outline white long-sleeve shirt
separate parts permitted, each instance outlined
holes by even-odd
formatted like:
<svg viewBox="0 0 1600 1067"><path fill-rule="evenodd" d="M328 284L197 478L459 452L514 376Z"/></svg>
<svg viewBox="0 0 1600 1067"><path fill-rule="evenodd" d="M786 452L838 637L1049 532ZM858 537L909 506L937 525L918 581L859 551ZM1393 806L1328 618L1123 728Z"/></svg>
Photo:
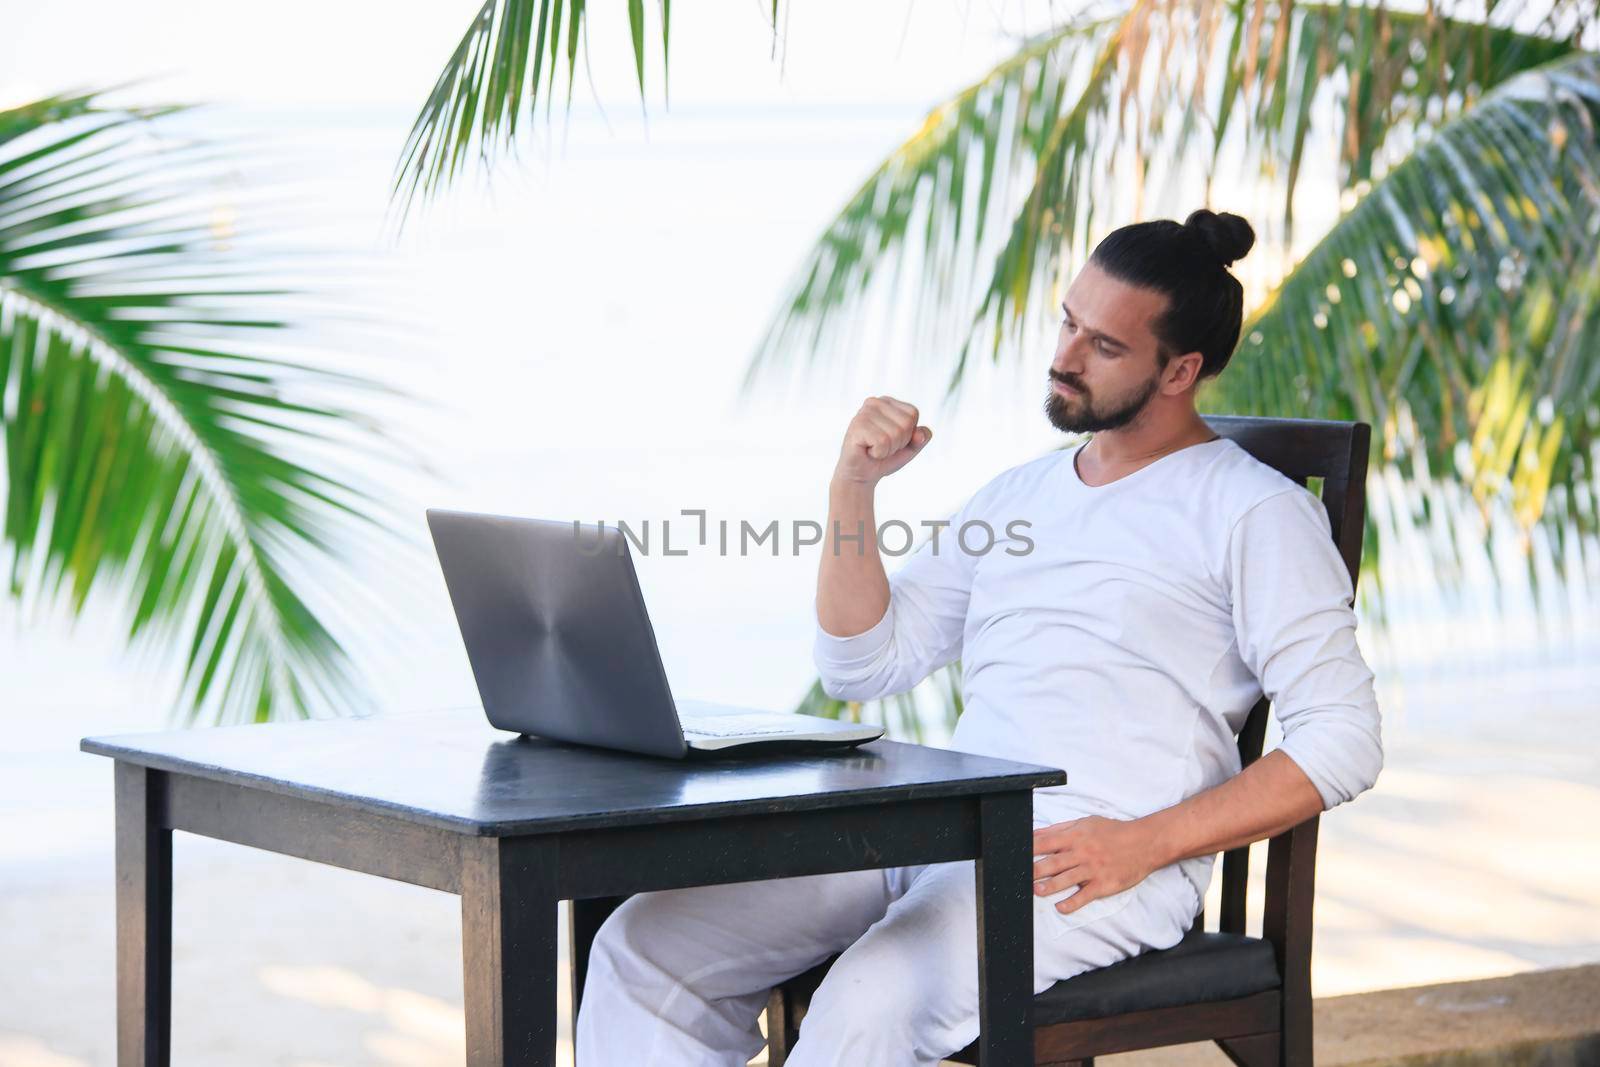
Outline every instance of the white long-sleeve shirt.
<svg viewBox="0 0 1600 1067"><path fill-rule="evenodd" d="M1241 769L1234 738L1258 697L1266 693L1285 735L1280 746L1310 778L1329 808L1371 787L1381 766L1380 718L1369 669L1356 646L1352 585L1318 498L1224 437L1174 451L1111 483L1090 487L1076 474L1075 451L1063 450L1006 471L975 493L936 540L925 542L890 579L890 606L880 622L859 635L840 637L816 627L814 656L824 690L836 699L867 700L905 691L942 665L962 659L964 709L951 742L959 750L1065 769L1068 783L1035 793L1036 826L1091 814L1129 820L1168 807L1229 778ZM1177 865L1200 898L1209 881L1213 857L1198 857ZM962 527L982 521L996 539L986 554L984 527L969 526L964 550L955 542Z"/></svg>

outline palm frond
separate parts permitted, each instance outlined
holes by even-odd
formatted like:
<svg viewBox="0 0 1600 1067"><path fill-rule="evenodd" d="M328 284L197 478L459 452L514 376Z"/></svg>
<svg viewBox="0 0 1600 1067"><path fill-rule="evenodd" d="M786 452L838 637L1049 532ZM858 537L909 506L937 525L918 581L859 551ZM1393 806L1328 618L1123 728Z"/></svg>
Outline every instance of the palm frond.
<svg viewBox="0 0 1600 1067"><path fill-rule="evenodd" d="M814 363L832 356L839 331L891 263L897 280L906 261L917 264L922 278L910 312L920 326L914 350L952 351L948 393L958 390L975 345L983 338L993 360L1008 338L1019 338L1034 307L1059 282L1068 255L1086 253L1100 219L1138 217L1148 184L1179 179L1185 167L1215 174L1233 136L1254 165L1286 188L1281 225L1286 239L1317 100L1333 100L1344 116L1342 128L1328 132L1338 147L1341 176L1354 182L1368 176L1377 155L1469 106L1479 93L1520 72L1574 51L1573 37L1548 38L1442 14L1408 15L1366 6L1172 0L1138 0L1116 17L1071 23L1033 39L985 77L930 112L921 129L897 149L849 201L804 260L748 367L746 389L796 356Z"/></svg>
<svg viewBox="0 0 1600 1067"><path fill-rule="evenodd" d="M952 731L963 709L961 663L957 661L936 671L912 690L877 700L862 702L840 700L829 696L823 690L820 680L815 680L795 708L795 712L827 718L881 724L891 738L920 744L930 742L929 724L938 723L945 735Z"/></svg>
<svg viewBox="0 0 1600 1067"><path fill-rule="evenodd" d="M815 356L826 351L841 323L863 298L888 263L898 273L912 247L922 254L924 297L917 309L939 317L942 308L960 314L951 296L972 285L974 256L994 218L1013 198L1011 182L1046 153L1057 118L1084 77L1103 88L1126 21L1119 17L1073 22L1030 39L1009 60L928 113L921 126L870 175L804 259L781 313L769 328L747 370L744 385L747 390L799 346Z"/></svg>
<svg viewBox="0 0 1600 1067"><path fill-rule="evenodd" d="M541 93L545 98L547 117L563 71L568 109L589 13L585 0L485 0L443 69L413 125L397 166L393 194L402 200L403 215L418 197L433 195L451 182L474 154L487 166L516 143L519 121L533 118ZM646 40L644 0L628 0L627 12L632 50L641 98L645 92ZM660 26L663 72L667 69L670 34L670 1L660 0Z"/></svg>
<svg viewBox="0 0 1600 1067"><path fill-rule="evenodd" d="M1291 412L1313 417L1358 418L1377 426L1382 462L1404 465L1424 490L1437 478L1460 480L1485 516L1497 501L1508 505L1524 533L1542 519L1551 535L1600 533L1594 493L1600 414L1600 363L1592 357L1600 340L1600 55L1578 54L1550 62L1494 89L1466 113L1443 126L1377 183L1302 261L1249 323L1234 363L1201 398L1212 409L1246 413Z"/></svg>
<svg viewBox="0 0 1600 1067"><path fill-rule="evenodd" d="M369 494L295 457L322 439L362 433L360 411L301 398L323 395L353 398L373 383L271 355L292 330L293 292L252 279L251 265L230 254L196 187L170 177L211 150L160 137L151 111L102 110L89 95L49 99L0 113L0 417L4 511L0 542L8 552L8 591L26 600L60 602L79 613L97 588L127 605L129 639L169 650L181 667L180 705L191 719L250 720L348 705L355 694L348 657L288 575L307 549L328 550L342 521L367 522L380 509Z"/></svg>

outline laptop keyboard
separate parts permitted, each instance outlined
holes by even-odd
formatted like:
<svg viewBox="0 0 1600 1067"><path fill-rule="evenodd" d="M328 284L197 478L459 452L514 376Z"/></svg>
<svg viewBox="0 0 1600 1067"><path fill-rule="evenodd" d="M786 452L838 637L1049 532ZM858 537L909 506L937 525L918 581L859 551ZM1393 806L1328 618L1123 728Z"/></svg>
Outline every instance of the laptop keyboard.
<svg viewBox="0 0 1600 1067"><path fill-rule="evenodd" d="M792 715L769 713L750 713L707 716L686 716L682 718L682 728L685 736L717 738L736 736L765 736L789 734L806 731L809 727L804 721Z"/></svg>

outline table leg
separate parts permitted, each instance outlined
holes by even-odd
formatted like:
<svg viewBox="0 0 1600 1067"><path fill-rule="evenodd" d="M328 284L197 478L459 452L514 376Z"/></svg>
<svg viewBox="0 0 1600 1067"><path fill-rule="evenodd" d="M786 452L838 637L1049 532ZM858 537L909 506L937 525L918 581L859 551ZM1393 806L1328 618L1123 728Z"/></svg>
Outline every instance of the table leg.
<svg viewBox="0 0 1600 1067"><path fill-rule="evenodd" d="M168 1067L170 1060L171 1000L172 831L158 824L161 773L118 760L114 767L115 827L117 1032L117 1067Z"/></svg>
<svg viewBox="0 0 1600 1067"><path fill-rule="evenodd" d="M554 1067L556 1038L557 935L556 850L554 839L536 838L475 838L464 841L461 883L465 1005L468 1067Z"/></svg>
<svg viewBox="0 0 1600 1067"><path fill-rule="evenodd" d="M587 899L575 899L570 902L570 935L571 1007L574 1041L576 1041L576 1024L588 968L588 963L592 947L600 928L609 917L627 898L623 896Z"/></svg>
<svg viewBox="0 0 1600 1067"><path fill-rule="evenodd" d="M980 1013L979 1062L983 1067L1009 1067L1034 1064L1031 1014L1033 975L1031 793L1027 791L983 796L979 802L980 855L976 863Z"/></svg>

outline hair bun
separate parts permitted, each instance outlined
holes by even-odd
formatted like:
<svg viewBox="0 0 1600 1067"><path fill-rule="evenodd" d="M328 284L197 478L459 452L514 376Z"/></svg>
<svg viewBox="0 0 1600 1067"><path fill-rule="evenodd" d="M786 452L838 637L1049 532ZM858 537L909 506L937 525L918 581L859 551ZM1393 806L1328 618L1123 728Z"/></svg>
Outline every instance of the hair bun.
<svg viewBox="0 0 1600 1067"><path fill-rule="evenodd" d="M1185 221L1184 226L1201 237L1218 258L1225 268L1246 255L1255 243L1255 231L1243 217L1229 213L1216 213L1206 209L1201 209L1191 213Z"/></svg>

